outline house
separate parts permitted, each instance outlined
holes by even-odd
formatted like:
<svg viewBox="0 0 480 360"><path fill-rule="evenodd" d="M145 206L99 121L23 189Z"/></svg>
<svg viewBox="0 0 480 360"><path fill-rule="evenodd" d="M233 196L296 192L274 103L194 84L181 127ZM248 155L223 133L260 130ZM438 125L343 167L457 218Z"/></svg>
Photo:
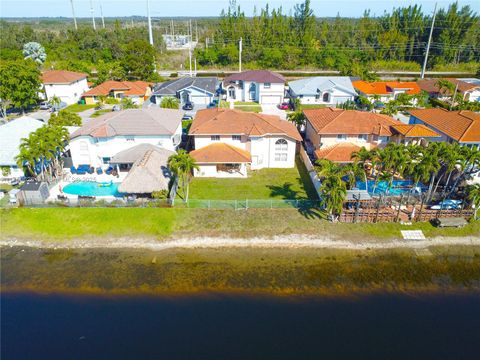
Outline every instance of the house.
<svg viewBox="0 0 480 360"><path fill-rule="evenodd" d="M112 159L118 157L121 152L141 144L148 144L157 146L168 150L175 151L180 143L182 131L181 122L184 112L179 110L150 107L151 108L131 109L109 113L93 119L71 134L70 149L73 166L86 164L95 167L103 167L110 164Z"/></svg>
<svg viewBox="0 0 480 360"><path fill-rule="evenodd" d="M260 104L271 105L276 105L283 102L285 93L285 79L282 75L266 70L250 70L228 76L223 80L222 87L226 94L224 99L228 101L251 102L256 102Z"/></svg>
<svg viewBox="0 0 480 360"><path fill-rule="evenodd" d="M83 94L82 97L85 101L86 104L94 104L98 102L100 96L103 96L113 98L120 100L125 97L130 98L136 105L140 105L152 95L152 84L144 81L117 81L109 80L91 89Z"/></svg>
<svg viewBox="0 0 480 360"><path fill-rule="evenodd" d="M387 103L392 100L397 99L398 95L403 94L416 95L421 93L421 89L416 82L381 81L373 82L359 80L352 82L353 86L359 95L366 97L373 103L378 100L383 103Z"/></svg>
<svg viewBox="0 0 480 360"><path fill-rule="evenodd" d="M390 141L390 137L394 134L392 131L392 126L403 124L385 115L354 110L344 110L336 108L323 108L321 109L309 109L303 111L306 119L306 143L308 152L314 152L317 159L325 158L342 163L350 162L351 153L363 147L369 150L376 147L383 147Z"/></svg>
<svg viewBox="0 0 480 360"><path fill-rule="evenodd" d="M0 126L0 137L1 141L0 152L0 164L2 171L0 174L0 180L4 181L14 179L18 179L24 176L23 168L19 167L18 166L15 159L20 152L19 148L22 138L28 138L29 134L44 126L43 122L27 116L24 116Z"/></svg>
<svg viewBox="0 0 480 360"><path fill-rule="evenodd" d="M441 135L436 141L456 142L461 145L480 149L480 114L470 111L463 110L457 111L451 111L441 108L431 108L433 109L411 110L409 124L422 124L433 130Z"/></svg>
<svg viewBox="0 0 480 360"><path fill-rule="evenodd" d="M190 153L200 167L200 171L195 169L194 176L205 177L247 177L247 169L255 170L265 168L291 168L295 166L295 158L297 143L303 139L294 125L276 116L246 112L230 109L221 109L213 108L198 111L188 134L193 137L195 150Z"/></svg>
<svg viewBox="0 0 480 360"><path fill-rule="evenodd" d="M349 101L353 101L357 94L354 89L350 78L341 76L321 76L317 77L311 77L289 82L289 96L294 99L299 99L301 104L317 104L329 106L335 106Z"/></svg>
<svg viewBox="0 0 480 360"><path fill-rule="evenodd" d="M87 81L87 74L63 70L50 70L44 72L42 75L43 90L47 100L51 100L55 96L68 105L76 103L79 101L83 93L87 91L89 88Z"/></svg>
<svg viewBox="0 0 480 360"><path fill-rule="evenodd" d="M165 82L156 86L154 89L152 96L156 104L160 104L163 97L175 97L179 99L182 106L188 102L194 103L195 107L205 107L212 102L219 86L219 80L215 77L207 77L203 78L191 77L186 77Z"/></svg>
<svg viewBox="0 0 480 360"><path fill-rule="evenodd" d="M446 78L442 80L446 80L451 83L453 88L457 88L457 92L462 95L463 100L470 101L480 101L480 79L470 78L472 79L462 79ZM441 89L438 85L438 81L443 79L425 79L417 81L421 90L428 92L430 97L438 99L444 101L451 98L453 95L452 91L444 88Z"/></svg>

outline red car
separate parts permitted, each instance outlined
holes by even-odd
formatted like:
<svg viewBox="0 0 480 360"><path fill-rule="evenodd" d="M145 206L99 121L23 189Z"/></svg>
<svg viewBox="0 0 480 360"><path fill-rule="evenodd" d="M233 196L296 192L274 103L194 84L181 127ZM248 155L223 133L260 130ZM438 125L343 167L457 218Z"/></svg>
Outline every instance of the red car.
<svg viewBox="0 0 480 360"><path fill-rule="evenodd" d="M289 110L289 107L290 109L289 103L285 102L283 103L278 105L278 108L282 110Z"/></svg>

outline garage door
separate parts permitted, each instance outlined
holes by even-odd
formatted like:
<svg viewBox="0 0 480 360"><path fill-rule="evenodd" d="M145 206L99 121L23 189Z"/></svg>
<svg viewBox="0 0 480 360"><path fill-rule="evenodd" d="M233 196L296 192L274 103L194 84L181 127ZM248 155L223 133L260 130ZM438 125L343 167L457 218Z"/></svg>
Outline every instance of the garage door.
<svg viewBox="0 0 480 360"><path fill-rule="evenodd" d="M261 97L261 104L280 104L281 100L281 96L277 95L265 95Z"/></svg>

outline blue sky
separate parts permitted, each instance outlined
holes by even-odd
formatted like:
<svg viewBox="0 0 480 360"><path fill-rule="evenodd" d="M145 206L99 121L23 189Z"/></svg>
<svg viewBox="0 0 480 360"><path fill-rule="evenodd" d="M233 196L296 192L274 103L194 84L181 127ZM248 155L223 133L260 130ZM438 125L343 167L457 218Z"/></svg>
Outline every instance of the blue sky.
<svg viewBox="0 0 480 360"><path fill-rule="evenodd" d="M371 9L372 14L381 15L385 10L389 11L394 7L406 6L417 3L422 5L425 12L432 12L436 0L398 0L394 1L376 0L311 0L316 16L334 16L339 12L341 16L360 17L365 9ZM62 16L71 17L71 9L70 0L0 0L0 17L55 17ZM217 16L222 8L226 8L229 0L150 0L151 13L153 17L196 16ZM95 13L100 16L100 3L102 4L104 16L111 17L137 15L146 16L146 0L93 0ZM274 7L283 6L284 12L288 13L293 5L303 0L277 0L267 1L245 0L237 0L247 15L251 15L255 5L259 8L264 6L267 2ZM90 0L74 0L75 8L77 17L90 17ZM480 1L460 0L460 5L470 5L475 11L480 12ZM452 1L437 0L440 7L447 7Z"/></svg>

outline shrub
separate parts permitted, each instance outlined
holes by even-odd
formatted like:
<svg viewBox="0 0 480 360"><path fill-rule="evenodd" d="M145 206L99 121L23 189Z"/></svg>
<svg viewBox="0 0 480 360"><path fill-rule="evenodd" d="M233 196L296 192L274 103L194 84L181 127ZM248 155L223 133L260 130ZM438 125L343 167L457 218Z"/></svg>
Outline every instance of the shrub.
<svg viewBox="0 0 480 360"><path fill-rule="evenodd" d="M160 191L156 191L152 193L152 198L155 199L159 200L162 199L167 199L168 197L168 191L166 190L162 190Z"/></svg>

